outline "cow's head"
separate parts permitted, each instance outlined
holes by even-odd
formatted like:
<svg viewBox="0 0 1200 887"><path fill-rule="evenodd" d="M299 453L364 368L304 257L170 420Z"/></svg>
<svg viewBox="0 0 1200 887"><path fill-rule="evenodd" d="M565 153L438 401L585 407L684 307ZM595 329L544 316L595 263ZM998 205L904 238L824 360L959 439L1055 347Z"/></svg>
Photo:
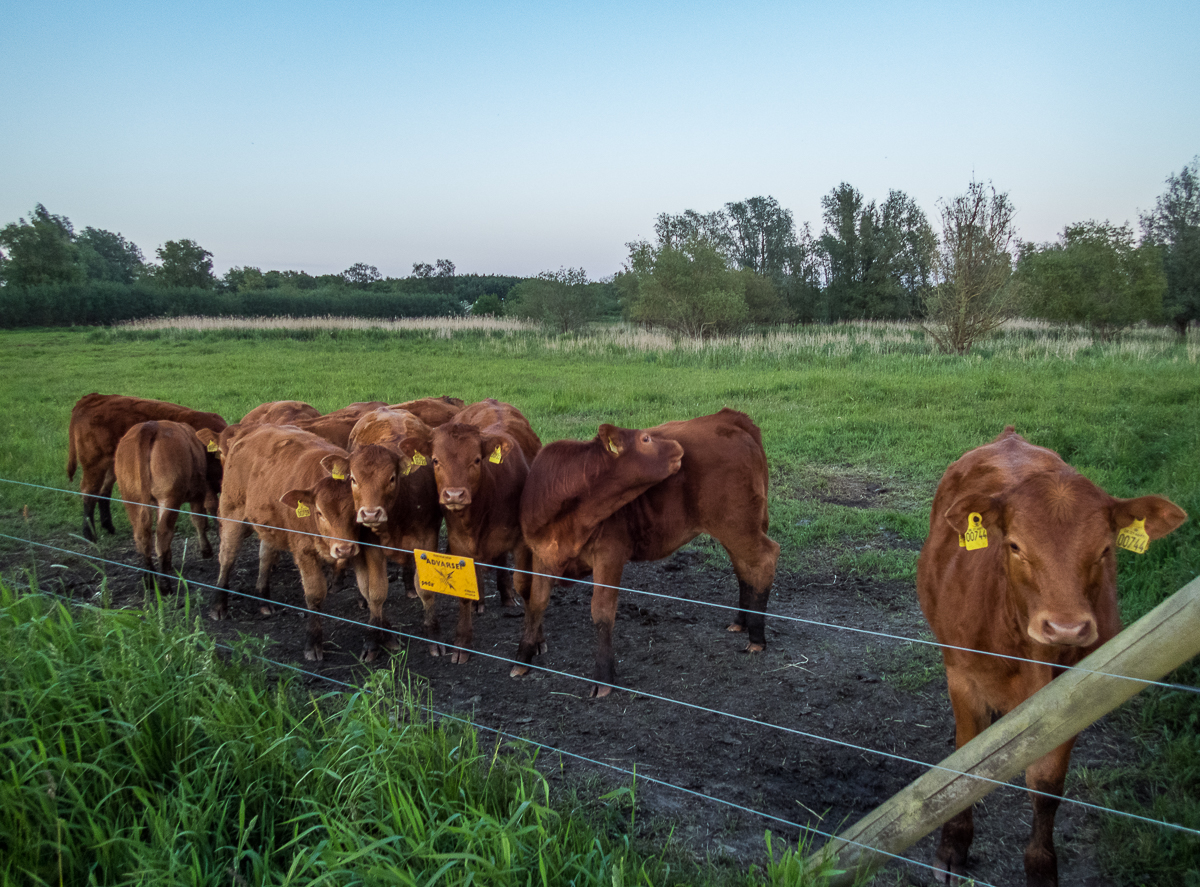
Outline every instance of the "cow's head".
<svg viewBox="0 0 1200 887"><path fill-rule="evenodd" d="M332 560L357 556L359 549L357 538L358 529L355 519L355 508L348 480L328 476L321 479L309 490L292 489L279 500L290 509L295 511L306 531L316 534L312 537L316 546Z"/></svg>
<svg viewBox="0 0 1200 887"><path fill-rule="evenodd" d="M677 441L655 437L649 431L620 428L606 423L599 427L597 440L608 460L608 471L618 476L623 484L630 488L638 487L647 488L664 480L679 471L684 453L683 447Z"/></svg>
<svg viewBox="0 0 1200 887"><path fill-rule="evenodd" d="M386 524L388 511L397 497L402 477L413 469L411 461L380 445L369 445L355 450L344 467L344 473L348 476L355 509L356 521L374 530ZM326 460L341 459L336 456L328 456ZM326 464L327 469L334 473L332 468Z"/></svg>
<svg viewBox="0 0 1200 887"><path fill-rule="evenodd" d="M1096 644L1102 629L1114 630L1119 626L1099 626L1097 610L1102 601L1106 612L1115 613L1117 534L1139 520L1150 540L1169 534L1186 519L1186 512L1159 495L1117 500L1071 469L1037 475L998 496L967 495L955 501L944 517L961 536L971 530L977 514L987 535L987 548L997 547L1006 572L1009 595L1008 607L1030 638L1041 644L1086 647ZM982 550L968 551L962 556L987 556Z"/></svg>
<svg viewBox="0 0 1200 887"><path fill-rule="evenodd" d="M478 494L486 472L492 470L491 466L501 464L507 459L524 458L512 438L505 434L489 433L469 424L453 423L430 429L428 433L409 436L401 444L401 450L419 465L418 455L429 463L433 470L440 504L449 511L459 511L470 505Z"/></svg>

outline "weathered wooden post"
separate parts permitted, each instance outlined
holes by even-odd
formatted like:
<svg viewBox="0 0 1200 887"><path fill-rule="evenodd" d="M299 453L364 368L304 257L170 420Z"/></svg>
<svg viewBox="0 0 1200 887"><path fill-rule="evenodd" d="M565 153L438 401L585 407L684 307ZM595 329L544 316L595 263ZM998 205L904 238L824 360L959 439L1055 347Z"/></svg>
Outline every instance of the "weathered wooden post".
<svg viewBox="0 0 1200 887"><path fill-rule="evenodd" d="M1146 681L1158 680L1200 652L1200 581L1198 577L1079 663L1076 668L1061 675L956 752L929 771L809 857L808 868L812 871L829 859L845 873L830 880L831 885L851 884L859 874L872 870L888 860L887 854L898 854L996 788L996 784L975 777L1006 783L1035 761L1143 689Z"/></svg>

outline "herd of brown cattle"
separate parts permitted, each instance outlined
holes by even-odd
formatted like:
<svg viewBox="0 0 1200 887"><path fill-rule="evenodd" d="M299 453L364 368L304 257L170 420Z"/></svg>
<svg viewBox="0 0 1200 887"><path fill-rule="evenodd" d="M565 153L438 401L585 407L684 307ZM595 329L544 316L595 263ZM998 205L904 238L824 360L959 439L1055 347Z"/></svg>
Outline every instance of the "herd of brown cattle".
<svg viewBox="0 0 1200 887"><path fill-rule="evenodd" d="M454 397L424 398L397 404L357 403L325 415L298 400L262 404L232 426L218 416L159 401L89 393L71 411L68 475L81 465L85 537L94 539L96 506L102 527L113 533L109 497L117 483L146 566L152 566L151 521L158 508L155 550L161 573L171 573L171 542L178 508L187 502L208 558L207 514L220 518L220 572L210 617L228 618L227 590L240 544L253 529L261 542L256 590L263 613L271 613L268 576L281 551L290 552L299 568L310 619L306 658L322 659L321 607L327 592L325 565L351 566L370 613L364 658L396 644L385 615L388 558L403 564L404 582L424 606L423 632L433 656L443 655L434 596L412 579L412 548L435 550L444 520L450 553L497 565L512 557L516 572L496 571L502 605L524 604L524 627L512 676L524 675L535 655L546 650L542 619L556 578L593 577L592 616L598 637L591 695L606 696L616 678L612 636L624 564L664 558L703 532L718 540L729 554L740 587L739 608L729 631L747 631L751 653L765 648L764 618L780 548L767 534L768 465L759 430L745 414L732 410L637 431L603 424L594 440L542 442L516 407L490 399L469 406ZM919 602L942 648L959 747L1118 632L1115 547L1139 549L1179 527L1187 515L1164 497L1114 498L1083 477L1052 451L1032 445L1008 428L992 442L969 451L949 467L936 490L928 537L918 560ZM1027 769L1035 816L1024 862L1029 886L1058 883L1052 826L1074 738ZM969 809L945 824L936 858L942 881L963 876L974 823ZM451 662L468 662L476 603L462 600Z"/></svg>

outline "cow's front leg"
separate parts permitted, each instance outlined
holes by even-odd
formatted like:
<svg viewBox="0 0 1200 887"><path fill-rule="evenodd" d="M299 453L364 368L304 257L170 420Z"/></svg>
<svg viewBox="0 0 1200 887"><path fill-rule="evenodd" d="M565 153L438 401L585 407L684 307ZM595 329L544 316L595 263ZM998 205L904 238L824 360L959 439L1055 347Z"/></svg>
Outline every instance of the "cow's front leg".
<svg viewBox="0 0 1200 887"><path fill-rule="evenodd" d="M939 845L936 852L935 879L940 883L953 884L957 876L965 876L969 850L974 835L973 808L968 808L945 823L942 828ZM989 726L990 717L983 702L978 699L968 680L953 669L947 667L947 677L950 697L955 719L955 738L956 748L960 748Z"/></svg>
<svg viewBox="0 0 1200 887"><path fill-rule="evenodd" d="M394 649L398 648L398 640L394 634L384 612L388 590L387 557L382 549L363 546L356 557L351 561L360 595L366 601L369 610L368 629L365 636L362 657L364 661L371 662L377 658L381 648Z"/></svg>
<svg viewBox="0 0 1200 887"><path fill-rule="evenodd" d="M1047 794L1030 794L1034 815L1030 840L1023 855L1027 887L1057 887L1057 860L1053 837L1054 822L1064 784L1070 756L1075 740L1072 738L1026 768L1026 785L1033 790Z"/></svg>
<svg viewBox="0 0 1200 887"><path fill-rule="evenodd" d="M295 556L300 573L306 605L310 613L307 640L305 648L305 658L311 661L323 661L324 656L323 643L323 628L320 616L328 587L322 565L315 552L305 551Z"/></svg>
<svg viewBox="0 0 1200 887"><path fill-rule="evenodd" d="M625 559L610 558L593 564L593 591L591 603L591 610L596 636L596 649L593 676L595 683L589 690L589 695L594 698L601 698L611 694L616 677L615 655L613 647L613 634L618 604L619 592L617 587L621 582Z"/></svg>
<svg viewBox="0 0 1200 887"><path fill-rule="evenodd" d="M513 666L509 673L512 678L527 675L533 657L547 650L543 630L543 618L550 596L553 582L549 575L533 575L526 602L522 636L518 649L517 657L519 664ZM551 571L543 564L535 560L534 569L536 574L547 574Z"/></svg>

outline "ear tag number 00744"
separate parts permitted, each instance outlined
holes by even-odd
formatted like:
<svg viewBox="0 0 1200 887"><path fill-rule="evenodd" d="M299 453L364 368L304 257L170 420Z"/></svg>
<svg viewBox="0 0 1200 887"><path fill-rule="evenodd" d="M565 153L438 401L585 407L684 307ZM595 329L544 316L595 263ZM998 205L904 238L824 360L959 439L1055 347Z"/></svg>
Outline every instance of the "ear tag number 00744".
<svg viewBox="0 0 1200 887"><path fill-rule="evenodd" d="M1135 519L1130 525L1123 528L1117 533L1117 543L1118 547L1140 554L1146 553L1150 539L1144 527L1145 519Z"/></svg>
<svg viewBox="0 0 1200 887"><path fill-rule="evenodd" d="M982 523L981 513L973 512L968 515L968 528L961 538L961 545L970 551L988 548L987 532Z"/></svg>

